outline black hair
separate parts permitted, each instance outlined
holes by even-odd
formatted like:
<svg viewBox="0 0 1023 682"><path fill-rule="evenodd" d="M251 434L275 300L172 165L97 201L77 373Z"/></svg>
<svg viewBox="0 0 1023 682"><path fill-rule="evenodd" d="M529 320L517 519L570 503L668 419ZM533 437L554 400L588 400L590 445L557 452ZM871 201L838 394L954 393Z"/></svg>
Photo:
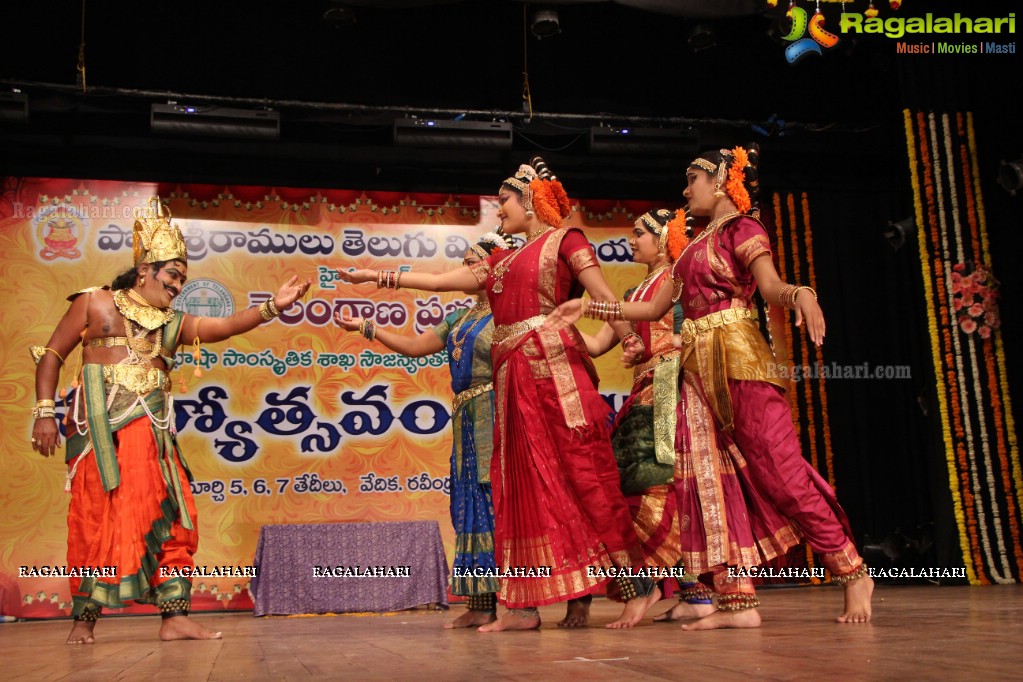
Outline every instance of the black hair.
<svg viewBox="0 0 1023 682"><path fill-rule="evenodd" d="M745 178L744 185L750 198L751 204L750 214L755 215L759 213L759 205L757 201L757 196L759 192L759 183L758 172L760 149L758 143L752 142L746 146L748 165L743 169ZM732 160L732 154L727 150L712 150L700 154L697 158L705 160L718 167L723 163L730 164ZM710 174L705 168L691 164L690 167L699 169Z"/></svg>

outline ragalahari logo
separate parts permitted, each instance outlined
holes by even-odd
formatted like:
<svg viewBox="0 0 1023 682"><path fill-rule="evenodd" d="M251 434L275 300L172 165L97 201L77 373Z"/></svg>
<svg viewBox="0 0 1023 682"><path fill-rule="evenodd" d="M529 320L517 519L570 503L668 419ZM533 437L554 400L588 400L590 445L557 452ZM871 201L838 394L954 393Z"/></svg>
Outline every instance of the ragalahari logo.
<svg viewBox="0 0 1023 682"><path fill-rule="evenodd" d="M823 13L818 9L814 14L812 18L808 18L807 10L792 4L785 15L790 18L792 22L791 31L781 39L791 42L785 49L786 60L791 64L795 64L810 54L822 55L822 48L830 49L839 43L839 37L823 28L825 20ZM809 37L804 36L809 31Z"/></svg>

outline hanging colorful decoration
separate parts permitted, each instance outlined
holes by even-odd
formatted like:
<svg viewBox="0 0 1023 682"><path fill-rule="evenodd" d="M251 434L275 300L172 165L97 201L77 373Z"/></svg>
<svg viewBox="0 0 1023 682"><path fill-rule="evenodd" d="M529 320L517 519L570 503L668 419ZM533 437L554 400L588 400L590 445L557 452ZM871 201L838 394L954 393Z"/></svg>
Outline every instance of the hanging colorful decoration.
<svg viewBox="0 0 1023 682"><path fill-rule="evenodd" d="M776 336L776 343L785 343L784 348L776 347L779 360L795 365L790 375L803 379L794 381L787 393L792 410L794 425L801 442L803 451L814 468L834 487L835 477L825 372L819 370L824 364L823 349L810 342L801 329L794 328L787 312L776 306L771 306L770 316L780 315L783 320L784 333ZM798 198L792 192L785 195L773 194L773 245L780 277L785 281L799 281L816 288L817 284L813 250L813 236L809 195L804 192ZM811 548L805 547L807 567L816 566Z"/></svg>
<svg viewBox="0 0 1023 682"><path fill-rule="evenodd" d="M949 475L949 486L966 574L972 584L1019 582L1023 565L1023 548L1019 547L1023 485L998 315L998 283L992 272L977 158L972 116L905 111L904 117L910 173L917 224L927 227L920 230L919 249L942 437Z"/></svg>

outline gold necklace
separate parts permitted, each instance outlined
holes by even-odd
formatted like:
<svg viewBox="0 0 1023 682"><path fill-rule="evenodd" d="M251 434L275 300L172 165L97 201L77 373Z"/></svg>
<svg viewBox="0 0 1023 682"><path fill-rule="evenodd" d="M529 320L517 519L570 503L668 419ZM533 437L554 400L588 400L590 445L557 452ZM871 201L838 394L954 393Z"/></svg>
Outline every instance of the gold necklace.
<svg viewBox="0 0 1023 682"><path fill-rule="evenodd" d="M647 275L633 293L629 300L634 301L638 301L642 300L642 297L660 274L670 267L671 264L665 264Z"/></svg>
<svg viewBox="0 0 1023 682"><path fill-rule="evenodd" d="M156 308L143 299L146 305L141 305L135 301L141 297L132 290L116 290L113 295L114 303L123 316L150 331L157 329L165 325L173 319L175 311L169 308L165 309Z"/></svg>
<svg viewBox="0 0 1023 682"><path fill-rule="evenodd" d="M717 219L711 221L701 233L686 246L679 258L676 262L680 261L685 253L698 243L709 237L714 232L723 224L735 217L743 215L741 211L733 211L726 214Z"/></svg>
<svg viewBox="0 0 1023 682"><path fill-rule="evenodd" d="M451 333L452 343L453 347L452 356L456 363L460 361L463 353L462 348L473 330L490 312L490 306L488 301L479 301L457 324ZM463 329L475 314L476 318L472 325L463 333L460 340L457 333Z"/></svg>
<svg viewBox="0 0 1023 682"><path fill-rule="evenodd" d="M527 234L526 244L496 265L492 272L495 281L491 291L495 294L500 294L503 290L503 284L502 280L509 270L513 261L532 244L539 240L542 236L555 229L551 226L546 226L542 229L532 234Z"/></svg>

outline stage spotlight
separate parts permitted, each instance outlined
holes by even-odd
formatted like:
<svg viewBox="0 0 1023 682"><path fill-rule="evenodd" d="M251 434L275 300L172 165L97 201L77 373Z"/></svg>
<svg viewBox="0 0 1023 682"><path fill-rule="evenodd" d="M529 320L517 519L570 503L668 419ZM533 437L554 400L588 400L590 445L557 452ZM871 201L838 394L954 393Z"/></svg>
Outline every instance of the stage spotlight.
<svg viewBox="0 0 1023 682"><path fill-rule="evenodd" d="M547 9L540 9L533 12L530 28L533 35L538 39L548 38L560 34L560 27L558 14L555 10Z"/></svg>
<svg viewBox="0 0 1023 682"><path fill-rule="evenodd" d="M687 33L686 40L690 48L695 52L705 50L716 46L716 33L713 28L705 24L695 24Z"/></svg>
<svg viewBox="0 0 1023 682"><path fill-rule="evenodd" d="M888 227L883 234L894 251L897 251L904 246L909 239L916 233L917 227L914 219L911 217L898 221L889 222Z"/></svg>
<svg viewBox="0 0 1023 682"><path fill-rule="evenodd" d="M1023 157L1013 161L1008 161L1002 160L1000 164L997 183L1011 195L1015 196L1020 189L1023 188Z"/></svg>

